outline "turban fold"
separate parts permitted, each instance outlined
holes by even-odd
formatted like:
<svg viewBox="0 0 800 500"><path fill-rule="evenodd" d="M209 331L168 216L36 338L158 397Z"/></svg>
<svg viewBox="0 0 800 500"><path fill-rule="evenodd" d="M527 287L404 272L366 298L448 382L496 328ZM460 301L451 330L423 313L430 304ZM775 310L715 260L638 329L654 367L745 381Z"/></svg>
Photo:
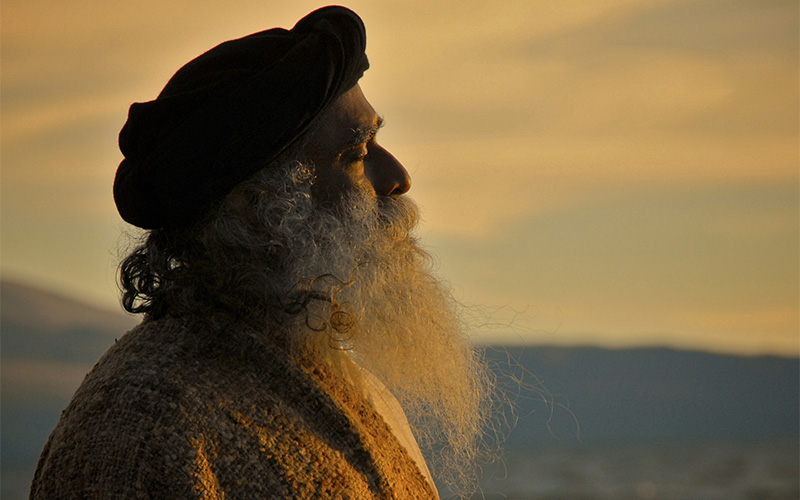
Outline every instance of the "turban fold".
<svg viewBox="0 0 800 500"><path fill-rule="evenodd" d="M119 213L125 221L145 229L189 226L236 186L277 157L314 124L321 114L342 94L354 86L367 67L365 26L356 14L344 7L324 7L304 17L290 30L276 28L222 43L183 66L170 80L155 100L132 105L119 137L119 145L124 158L117 171L114 183L114 197Z"/></svg>

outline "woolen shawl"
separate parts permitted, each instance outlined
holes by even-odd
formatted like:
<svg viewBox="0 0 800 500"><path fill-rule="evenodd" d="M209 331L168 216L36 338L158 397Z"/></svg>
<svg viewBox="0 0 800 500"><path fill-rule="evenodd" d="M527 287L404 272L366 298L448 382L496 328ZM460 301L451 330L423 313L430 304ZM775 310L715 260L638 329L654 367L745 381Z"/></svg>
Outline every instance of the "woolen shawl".
<svg viewBox="0 0 800 500"><path fill-rule="evenodd" d="M187 329L180 320L166 319L146 322L118 340L86 378L61 417L44 448L32 484L30 499L228 499L354 499L434 499L438 497L385 421L362 395L322 366L293 361L283 349L257 336L238 330L219 342L211 333Z"/></svg>

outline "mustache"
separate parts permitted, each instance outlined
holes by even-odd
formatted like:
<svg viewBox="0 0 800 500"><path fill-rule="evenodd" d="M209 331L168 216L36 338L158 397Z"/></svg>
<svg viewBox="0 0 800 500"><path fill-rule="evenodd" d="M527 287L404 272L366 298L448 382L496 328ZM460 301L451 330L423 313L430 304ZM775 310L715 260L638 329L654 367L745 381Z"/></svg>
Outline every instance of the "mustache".
<svg viewBox="0 0 800 500"><path fill-rule="evenodd" d="M378 202L379 212L382 220L390 224L395 224L410 228L415 227L419 220L419 209L417 204L410 198L406 194L394 197L379 197Z"/></svg>
<svg viewBox="0 0 800 500"><path fill-rule="evenodd" d="M355 240L362 238L368 240L376 238L388 238L388 241L403 241L414 239L413 233L420 221L420 210L415 201L407 195L385 196L376 196L374 192L363 189L358 189L342 196L335 207L323 202L317 205L318 214L330 214L340 221L351 233Z"/></svg>

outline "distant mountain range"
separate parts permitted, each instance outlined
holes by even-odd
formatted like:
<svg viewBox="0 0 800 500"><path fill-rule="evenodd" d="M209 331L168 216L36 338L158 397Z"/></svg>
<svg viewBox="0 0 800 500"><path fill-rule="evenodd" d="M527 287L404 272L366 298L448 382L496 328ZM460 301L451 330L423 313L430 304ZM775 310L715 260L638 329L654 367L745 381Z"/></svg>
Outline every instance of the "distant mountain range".
<svg viewBox="0 0 800 500"><path fill-rule="evenodd" d="M797 358L759 357L740 357L661 349L610 350L594 348L534 347L521 348L493 347L489 356L500 361L499 372L516 371L515 378L524 372L535 389L535 379L542 383L540 399L524 393L517 397L517 414L527 417L510 434L507 444L515 446L542 446L585 445L650 441L671 442L675 441L797 439L800 426L800 365ZM506 376L506 385L513 397L515 383ZM517 366L507 364L507 358L512 358Z"/></svg>
<svg viewBox="0 0 800 500"><path fill-rule="evenodd" d="M495 369L504 397L515 406L503 406L503 413L514 429L503 431L505 448L576 447L656 441L750 440L789 439L797 441L800 424L800 361L796 358L762 357L740 357L661 349L612 350L590 347L581 348L488 346L487 357ZM42 447L66 403L96 360L115 340L138 322L138 318L97 308L19 283L0 283L0 367L2 378L0 398L0 455L2 496L23 498Z"/></svg>

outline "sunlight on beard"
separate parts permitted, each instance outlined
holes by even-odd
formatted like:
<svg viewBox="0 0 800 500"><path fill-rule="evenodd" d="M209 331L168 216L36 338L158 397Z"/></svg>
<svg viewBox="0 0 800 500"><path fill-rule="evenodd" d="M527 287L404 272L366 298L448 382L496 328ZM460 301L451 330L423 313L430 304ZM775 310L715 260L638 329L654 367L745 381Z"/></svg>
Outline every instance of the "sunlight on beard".
<svg viewBox="0 0 800 500"><path fill-rule="evenodd" d="M352 247L356 255L351 257L355 265L347 285L334 292L332 307L349 311L356 317L352 329L342 341L343 347L352 349L353 357L363 366L378 377L398 399L405 410L422 449L433 455L431 464L445 482L460 484L474 481L470 467L476 462L488 401L489 375L478 354L468 343L454 302L448 290L431 272L430 259L419 247L412 232L418 218L416 207L409 198L384 199L373 213L354 207L371 207L366 203L349 203L354 216L344 219L370 228L361 242Z"/></svg>
<svg viewBox="0 0 800 500"><path fill-rule="evenodd" d="M492 378L481 356L467 341L455 301L444 284L431 273L431 259L419 246L413 232L418 220L418 207L406 196L378 199L373 192L357 191L346 194L333 207L316 204L310 189L314 173L297 162L291 162L282 169L264 169L246 189L257 193L254 218L269 228L269 244L281 247L280 277L272 275L269 279L278 279L289 297L293 292L326 299L308 301L305 312L294 318L290 342L297 355L323 362L347 380L354 376L341 361L342 350L379 379L395 396L404 409L416 437L437 478L457 492L476 486L477 462L484 450L483 432L490 415Z"/></svg>

